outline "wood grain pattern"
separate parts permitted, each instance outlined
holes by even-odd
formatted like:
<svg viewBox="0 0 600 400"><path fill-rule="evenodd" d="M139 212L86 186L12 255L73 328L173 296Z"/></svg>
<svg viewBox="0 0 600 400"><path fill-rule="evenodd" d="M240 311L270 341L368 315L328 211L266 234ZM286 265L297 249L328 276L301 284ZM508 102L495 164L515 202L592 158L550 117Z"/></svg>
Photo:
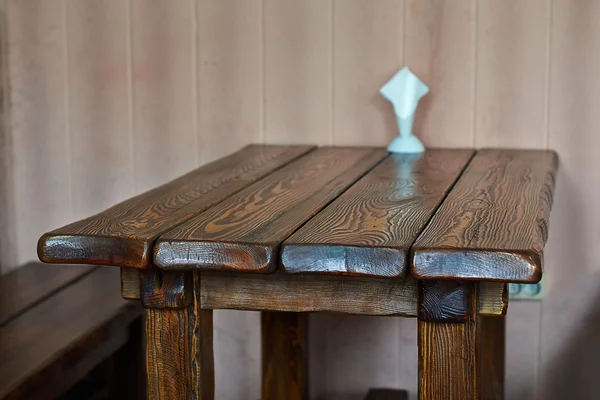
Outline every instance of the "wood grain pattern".
<svg viewBox="0 0 600 400"><path fill-rule="evenodd" d="M81 379L98 364L112 354L128 340L128 325L142 313L139 305L124 300L117 295L119 286L119 270L105 268L98 268L81 279L41 302L0 328L0 399L40 399L56 398Z"/></svg>
<svg viewBox="0 0 600 400"><path fill-rule="evenodd" d="M429 150L423 155L391 155L284 242L281 254L281 267L288 273L327 273L362 276L405 277L408 271L408 254L411 245L429 220L471 157L473 151L463 150Z"/></svg>
<svg viewBox="0 0 600 400"><path fill-rule="evenodd" d="M43 262L83 263L109 265L117 265L122 267L147 268L151 265L152 245L158 236L174 226L193 217L239 190L310 150L309 146L269 146L251 145L232 155L197 169L171 182L118 204L99 214L74 223L45 234L38 243L38 255Z"/></svg>
<svg viewBox="0 0 600 400"><path fill-rule="evenodd" d="M483 150L478 152L446 199L413 246L412 273L414 277L422 279L477 279L535 283L541 279L543 251L548 232L548 220L552 202L558 159L555 153L550 151Z"/></svg>
<svg viewBox="0 0 600 400"><path fill-rule="evenodd" d="M202 272L200 296L202 309L227 309L298 312L326 312L363 315L375 315L416 316L417 298L417 285L414 279L393 280L380 278L367 278L340 276L292 275L278 272L274 274L264 275Z"/></svg>
<svg viewBox="0 0 600 400"><path fill-rule="evenodd" d="M261 312L262 340L262 400L308 400L308 315L292 312Z"/></svg>
<svg viewBox="0 0 600 400"><path fill-rule="evenodd" d="M190 82L196 67L196 54L193 50L195 43L193 1L185 0L174 2L150 2L142 0L132 0L131 5L131 76L133 155L136 193L143 192L177 177L193 169L198 166L198 132L196 128L196 88Z"/></svg>
<svg viewBox="0 0 600 400"><path fill-rule="evenodd" d="M78 265L77 266L63 265L48 266L40 263L31 262L5 275L0 275L0 328L28 309L45 300L64 288L93 271L94 267Z"/></svg>
<svg viewBox="0 0 600 400"><path fill-rule="evenodd" d="M198 299L198 293L194 291L194 302L186 308L180 309L146 309L146 366L148 399L214 400L213 324L212 310L200 310ZM193 285L197 288L197 276Z"/></svg>
<svg viewBox="0 0 600 400"><path fill-rule="evenodd" d="M140 281L140 292L142 305L147 308L185 308L192 303L193 293L193 278L191 272L177 271L163 271L155 269L139 271Z"/></svg>
<svg viewBox="0 0 600 400"><path fill-rule="evenodd" d="M414 132L425 144L443 147L472 147L474 138L474 122L475 51L476 1L434 0L405 0L404 64L410 66L411 70L431 88L430 92L420 100L415 117Z"/></svg>
<svg viewBox="0 0 600 400"><path fill-rule="evenodd" d="M505 375L505 346L506 318L502 316L500 317L481 317L479 320L479 366L479 399L484 400L493 400L504 399Z"/></svg>
<svg viewBox="0 0 600 400"><path fill-rule="evenodd" d="M378 93L380 87L396 73L402 65L403 42L403 2L396 0L379 0L375 2L360 0L333 0L333 45L332 49L333 65L333 115L334 145L386 145L398 134L397 125L391 104Z"/></svg>
<svg viewBox="0 0 600 400"><path fill-rule="evenodd" d="M331 0L263 0L264 27L264 46L265 140L269 143L301 143L332 144L331 125L331 38Z"/></svg>
<svg viewBox="0 0 600 400"><path fill-rule="evenodd" d="M164 269L192 269L241 271L261 273L273 272L277 268L279 246L287 237L334 199L386 156L386 150L375 148L349 148L333 147L319 149L277 171L189 221L162 235L156 243L154 260L157 266Z"/></svg>
<svg viewBox="0 0 600 400"><path fill-rule="evenodd" d="M419 301L418 316L420 321L435 322L464 322L468 319L471 309L470 301L472 288L472 285L464 282L430 280L428 281L419 281Z"/></svg>
<svg viewBox="0 0 600 400"><path fill-rule="evenodd" d="M465 295L464 299L468 304L468 316L463 323L441 322L429 322L419 320L418 327L419 363L419 400L473 400L478 398L478 389L479 381L477 341L479 336L477 322L477 288L475 283L463 283L470 286L470 290L463 291Z"/></svg>
<svg viewBox="0 0 600 400"><path fill-rule="evenodd" d="M123 298L135 300L140 299L140 272L138 269L130 268L120 268L121 272L121 294Z"/></svg>
<svg viewBox="0 0 600 400"><path fill-rule="evenodd" d="M264 142L263 111L263 60L264 54L262 32L262 0L193 0L196 4L196 32L197 76L188 77L190 86L197 79L198 152L201 162L208 162L219 158L248 143Z"/></svg>

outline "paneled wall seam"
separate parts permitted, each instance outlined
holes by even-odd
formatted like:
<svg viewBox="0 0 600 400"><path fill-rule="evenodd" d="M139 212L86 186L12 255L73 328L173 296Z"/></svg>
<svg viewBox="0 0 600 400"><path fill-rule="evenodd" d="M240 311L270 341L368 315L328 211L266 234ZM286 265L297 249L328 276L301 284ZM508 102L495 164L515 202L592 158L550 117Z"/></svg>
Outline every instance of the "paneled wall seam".
<svg viewBox="0 0 600 400"><path fill-rule="evenodd" d="M335 145L335 125L334 116L335 96L334 92L335 66L335 44L334 40L335 26L335 4L334 0L329 0L330 21L329 26L329 59L330 63L329 68L329 102L330 106L329 115L329 145Z"/></svg>
<svg viewBox="0 0 600 400"><path fill-rule="evenodd" d="M549 129L550 107L550 86L551 72L552 40L553 4L553 0L547 0L547 36L546 63L545 97L545 110L544 121L545 143L544 147L548 150L549 142Z"/></svg>
<svg viewBox="0 0 600 400"><path fill-rule="evenodd" d="M63 58L64 64L64 93L65 121L66 148L68 177L67 181L69 196L68 194L69 203L67 206L69 213L74 214L73 189L72 168L73 168L71 144L72 136L71 125L70 121L69 74L68 62L69 52L67 29L67 0L62 0L63 18L62 28L64 52Z"/></svg>
<svg viewBox="0 0 600 400"><path fill-rule="evenodd" d="M544 121L544 147L548 150L549 143L550 96L550 88L552 65L551 66L552 46L553 0L547 0L547 6L546 11L547 15L546 34L546 67L544 102L545 100ZM537 354L535 362L536 368L536 374L534 384L534 394L536 400L540 400L542 381L542 364L543 338L544 304L543 300L539 305L539 315L537 331L539 336L538 343Z"/></svg>
<svg viewBox="0 0 600 400"><path fill-rule="evenodd" d="M128 112L128 135L130 150L130 164L133 193L138 194L137 166L135 150L135 136L134 117L133 64L133 35L132 0L127 0L126 9L127 16L126 20L127 25L126 30L127 52L127 80Z"/></svg>
<svg viewBox="0 0 600 400"><path fill-rule="evenodd" d="M266 108L266 58L265 11L265 0L259 0L259 33L260 37L259 42L259 61L260 81L260 98L259 117L260 137L262 143L266 143Z"/></svg>
<svg viewBox="0 0 600 400"><path fill-rule="evenodd" d="M192 70L191 76L192 80L192 94L193 108L192 123L193 135L195 139L195 165L200 167L200 161L199 116L199 93L198 95L199 88L198 84L199 80L198 76L199 60L199 54L198 47L199 43L198 36L198 8L195 0L190 0L190 11L192 16L191 21L191 32L192 38L191 43L192 65L191 64Z"/></svg>
<svg viewBox="0 0 600 400"><path fill-rule="evenodd" d="M476 148L478 147L477 134L478 130L477 119L477 85L478 69L479 69L477 60L478 38L479 40L478 31L479 11L478 4L478 0L472 0L473 14L474 18L473 25L473 36L472 34L473 42L472 46L473 56L473 64L472 107L471 141L472 146Z"/></svg>

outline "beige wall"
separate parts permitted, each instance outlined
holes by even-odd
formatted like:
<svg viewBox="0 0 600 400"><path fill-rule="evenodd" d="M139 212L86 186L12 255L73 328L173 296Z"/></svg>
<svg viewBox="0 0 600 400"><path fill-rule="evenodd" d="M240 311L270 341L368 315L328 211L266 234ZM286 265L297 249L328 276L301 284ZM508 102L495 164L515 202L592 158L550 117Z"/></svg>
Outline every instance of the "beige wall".
<svg viewBox="0 0 600 400"><path fill-rule="evenodd" d="M546 260L548 295L541 303L513 302L509 308L508 389L509 399L593 399L600 362L600 313L594 310L599 295L600 169L600 0L153 0L4 0L2 26L8 82L8 129L0 142L2 193L0 197L0 260L6 269L34 258L37 237L44 231L99 210L251 142L385 145L395 134L392 110L376 91L403 63L408 65L432 87L417 117L416 130L428 146L553 148L560 153L561 165ZM369 385L403 386L416 391L416 323L412 320L318 316L312 318L312 392L316 399L352 399ZM258 318L254 313L218 313L217 320L218 399L258 398Z"/></svg>

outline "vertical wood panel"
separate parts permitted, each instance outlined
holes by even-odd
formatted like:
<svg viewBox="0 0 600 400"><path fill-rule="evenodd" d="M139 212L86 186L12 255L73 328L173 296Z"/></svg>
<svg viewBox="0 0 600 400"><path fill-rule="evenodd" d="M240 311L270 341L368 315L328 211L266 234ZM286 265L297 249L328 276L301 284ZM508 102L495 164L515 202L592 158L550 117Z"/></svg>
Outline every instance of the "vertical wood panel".
<svg viewBox="0 0 600 400"><path fill-rule="evenodd" d="M197 8L198 72L198 111L199 147L200 163L206 163L230 153L248 143L262 141L261 126L262 105L261 34L261 0L198 0Z"/></svg>
<svg viewBox="0 0 600 400"><path fill-rule="evenodd" d="M83 217L97 212L134 193L133 166L130 125L130 82L128 78L128 68L129 2L120 0L97 1L93 0L67 0L67 23L69 110L70 114L73 187L73 199L76 217Z"/></svg>
<svg viewBox="0 0 600 400"><path fill-rule="evenodd" d="M262 57L262 0L197 0L197 67L199 160L201 164L214 160L248 143L263 141L262 122L263 106L262 102L263 84ZM214 316L215 333L214 342L216 375L215 380L216 398L260 398L260 313L229 311L215 311Z"/></svg>
<svg viewBox="0 0 600 400"><path fill-rule="evenodd" d="M60 1L50 2L42 0L9 1L7 5L9 74L10 85L9 106L11 110L12 168L14 186L11 190L14 200L15 224L10 245L15 246L17 264L36 258L36 241L43 232L65 223L70 219L70 179L69 146L65 108L64 39L64 10Z"/></svg>
<svg viewBox="0 0 600 400"><path fill-rule="evenodd" d="M132 47L133 119L135 174L137 191L144 191L187 172L197 166L197 133L195 128L196 106L196 90L193 84L195 72L195 38L193 29L195 8L192 0L172 2L150 2L143 0L132 0Z"/></svg>
<svg viewBox="0 0 600 400"><path fill-rule="evenodd" d="M265 63L265 138L268 143L296 143L327 144L331 142L330 127L330 91L331 87L330 70L331 0L265 0L264 7Z"/></svg>
<svg viewBox="0 0 600 400"><path fill-rule="evenodd" d="M599 271L598 222L600 218L600 160L598 152L600 148L599 124L600 96L600 2L593 0L581 1L553 0L548 147L558 150L561 162L546 254L545 270L548 274L548 295L543 304L540 357L542 368L540 376L540 399L593 398L597 396L598 381L596 372L600 368L598 336L600 331L598 304L600 275Z"/></svg>
<svg viewBox="0 0 600 400"><path fill-rule="evenodd" d="M548 42L548 0L513 0L497 1L488 0L477 2L478 10L476 104L476 145L506 147L517 146L521 148L538 148L545 143L545 124Z"/></svg>
<svg viewBox="0 0 600 400"><path fill-rule="evenodd" d="M478 2L476 64L475 145L482 147L545 148L547 131L546 118L547 96L549 15L548 0L517 1L511 0L500 2L488 0ZM536 382L538 377L539 360L541 305L537 302L512 301L507 316L507 374L506 381L507 398L534 398L537 394Z"/></svg>
<svg viewBox="0 0 600 400"><path fill-rule="evenodd" d="M475 3L468 0L459 1L451 0L440 1L436 0L407 0L405 47L405 64L430 87L430 91L420 102L415 121L414 133L422 139L426 146L469 147L473 145L474 91L475 65L474 54L475 24Z"/></svg>
<svg viewBox="0 0 600 400"><path fill-rule="evenodd" d="M0 122L0 274L16 266L16 243L14 239L14 233L16 229L14 214L13 163L12 135L9 124L8 87L9 78L8 73L8 40L7 35L8 29L7 6L6 2L0 2L0 9Z"/></svg>
<svg viewBox="0 0 600 400"><path fill-rule="evenodd" d="M399 0L381 0L375 1L353 0L334 0L333 72L333 113L334 143L340 145L348 144L387 145L398 132L392 105L379 94L379 88L402 67L403 2Z"/></svg>

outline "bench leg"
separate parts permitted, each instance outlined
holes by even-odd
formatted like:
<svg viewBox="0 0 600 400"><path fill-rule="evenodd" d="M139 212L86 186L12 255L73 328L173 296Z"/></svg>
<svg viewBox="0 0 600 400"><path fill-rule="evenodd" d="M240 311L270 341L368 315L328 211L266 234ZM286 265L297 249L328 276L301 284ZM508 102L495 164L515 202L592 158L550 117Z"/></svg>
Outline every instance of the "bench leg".
<svg viewBox="0 0 600 400"><path fill-rule="evenodd" d="M146 308L146 367L148 399L165 400L214 400L213 324L212 310L200 310L199 293L186 294L189 282L176 274L182 273L176 272L156 272L164 275L158 280L147 274L142 274L143 291L142 296L143 303ZM153 285L153 280L161 285ZM193 287L200 287L194 282Z"/></svg>
<svg viewBox="0 0 600 400"><path fill-rule="evenodd" d="M418 335L419 357L419 400L458 399L463 400L478 399L483 400L503 398L504 369L504 316L480 317L478 313L478 284L474 282L422 281L419 285Z"/></svg>
<svg viewBox="0 0 600 400"><path fill-rule="evenodd" d="M262 369L263 373L262 394L262 400L308 400L308 376L307 315L303 313L281 312L261 312L262 326Z"/></svg>

